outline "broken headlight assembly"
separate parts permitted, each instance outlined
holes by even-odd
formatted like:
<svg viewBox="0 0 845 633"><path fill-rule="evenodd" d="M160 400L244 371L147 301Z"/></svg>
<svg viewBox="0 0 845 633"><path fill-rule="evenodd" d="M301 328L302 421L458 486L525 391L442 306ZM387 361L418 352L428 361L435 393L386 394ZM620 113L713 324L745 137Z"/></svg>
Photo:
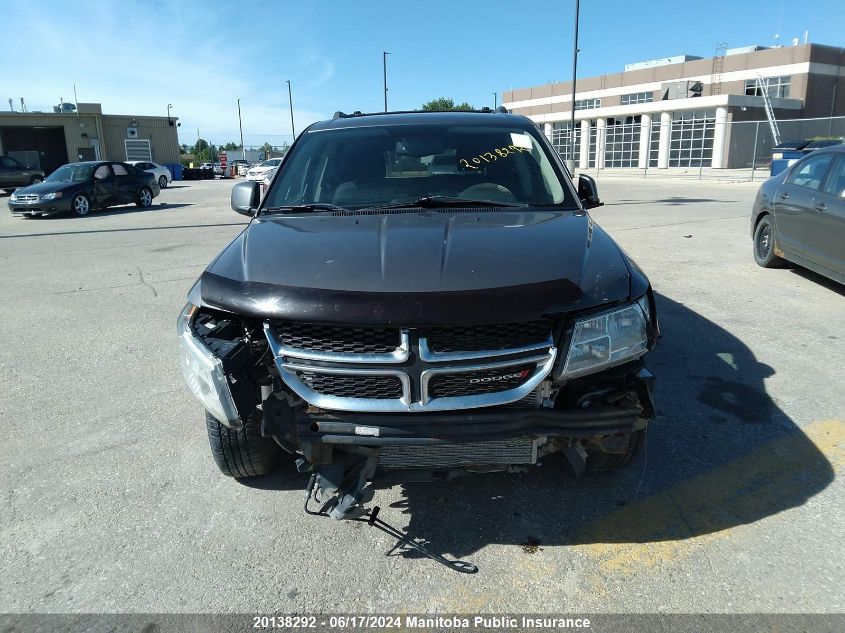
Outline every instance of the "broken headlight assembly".
<svg viewBox="0 0 845 633"><path fill-rule="evenodd" d="M177 320L177 332L179 336L181 364L183 375L190 390L208 412L223 424L233 428L238 428L242 426L223 367L222 362L194 334L191 327L191 320L199 308L188 302Z"/></svg>
<svg viewBox="0 0 845 633"><path fill-rule="evenodd" d="M631 305L576 320L563 370L564 377L575 377L596 372L637 358L647 351L651 312L647 294Z"/></svg>

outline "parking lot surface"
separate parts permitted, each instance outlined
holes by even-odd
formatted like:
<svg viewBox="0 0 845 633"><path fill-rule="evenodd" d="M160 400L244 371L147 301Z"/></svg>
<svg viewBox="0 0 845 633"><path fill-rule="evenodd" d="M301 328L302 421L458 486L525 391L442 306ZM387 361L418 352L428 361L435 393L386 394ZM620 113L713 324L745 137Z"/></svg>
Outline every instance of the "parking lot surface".
<svg viewBox="0 0 845 633"><path fill-rule="evenodd" d="M0 365L0 421L4 443L0 485L0 612L107 612L424 612L831 612L845 609L843 464L845 457L845 289L800 269L763 270L753 263L748 218L758 183L664 182L598 180L604 206L591 213L649 275L656 291L663 338L649 363L657 378L658 417L649 429L645 453L621 473L574 479L556 458L525 474L473 475L449 482L383 487L375 493L382 517L448 556L471 561L481 569L473 576L457 574L428 560L394 551L391 538L365 525L311 517L302 513L304 479L290 468L243 484L218 474L210 453L199 406L184 386L177 359L175 321L189 287L207 264L243 227L246 219L227 207L231 181L178 182L161 193L152 209L116 208L80 218L13 219L0 195L0 312L4 335Z"/></svg>

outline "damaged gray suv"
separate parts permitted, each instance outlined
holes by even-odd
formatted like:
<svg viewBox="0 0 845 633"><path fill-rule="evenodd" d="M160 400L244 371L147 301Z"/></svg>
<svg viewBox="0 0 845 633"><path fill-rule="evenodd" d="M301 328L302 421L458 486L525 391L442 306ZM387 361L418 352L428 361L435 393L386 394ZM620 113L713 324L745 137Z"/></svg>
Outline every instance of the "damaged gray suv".
<svg viewBox="0 0 845 633"><path fill-rule="evenodd" d="M369 481L386 476L417 481L462 471L485 472L523 469L539 463L545 455L561 451L575 472L624 466L635 455L654 409L651 396L653 380L643 361L657 340L658 324L649 279L586 211L600 204L593 179L581 175L576 187L550 143L529 119L499 111L335 115L332 120L313 124L295 141L262 199L258 182L239 182L231 192L233 210L252 217L246 229L213 260L190 291L177 324L186 383L203 406L213 458L224 474L241 478L269 473L281 458L295 459L300 472L310 473L309 494L322 500L321 512L340 519L356 516Z"/></svg>

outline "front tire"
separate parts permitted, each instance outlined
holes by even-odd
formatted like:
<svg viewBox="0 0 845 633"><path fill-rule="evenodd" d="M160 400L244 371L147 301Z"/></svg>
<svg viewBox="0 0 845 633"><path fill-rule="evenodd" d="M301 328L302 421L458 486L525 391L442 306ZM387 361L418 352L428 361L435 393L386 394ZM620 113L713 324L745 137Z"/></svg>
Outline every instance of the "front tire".
<svg viewBox="0 0 845 633"><path fill-rule="evenodd" d="M143 208L147 208L151 206L153 198L152 191L147 187L143 187L139 192L136 201L136 206Z"/></svg>
<svg viewBox="0 0 845 633"><path fill-rule="evenodd" d="M167 178L163 175L159 177L158 182L161 189L165 189L168 185L168 183Z"/></svg>
<svg viewBox="0 0 845 633"><path fill-rule="evenodd" d="M261 419L254 416L245 420L243 429L239 430L229 429L206 411L206 424L212 455L220 471L225 475L236 478L259 476L272 472L278 463L280 448L273 440L263 437L260 431Z"/></svg>
<svg viewBox="0 0 845 633"><path fill-rule="evenodd" d="M760 266L766 268L776 268L784 265L784 260L775 254L775 248L777 237L775 228L770 215L765 215L760 219L754 232L753 245L753 252L756 263Z"/></svg>
<svg viewBox="0 0 845 633"><path fill-rule="evenodd" d="M78 216L86 216L91 210L90 200L83 194L76 194L71 201L71 207L74 213Z"/></svg>

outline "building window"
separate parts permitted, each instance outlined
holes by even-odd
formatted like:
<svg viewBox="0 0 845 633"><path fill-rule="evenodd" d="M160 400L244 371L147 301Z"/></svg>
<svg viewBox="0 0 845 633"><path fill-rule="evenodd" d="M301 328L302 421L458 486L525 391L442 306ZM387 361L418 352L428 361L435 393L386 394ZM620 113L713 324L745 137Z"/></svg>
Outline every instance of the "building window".
<svg viewBox="0 0 845 633"><path fill-rule="evenodd" d="M653 92L639 92L637 93L625 94L621 96L621 105L627 105L643 103L648 103L653 101Z"/></svg>
<svg viewBox="0 0 845 633"><path fill-rule="evenodd" d="M640 125L641 119L640 115L618 119L614 118L607 119L604 167L638 167L640 140Z"/></svg>
<svg viewBox="0 0 845 633"><path fill-rule="evenodd" d="M777 76L759 79L768 94L770 98L789 98L791 80L791 76ZM745 94L748 96L763 96L757 79L750 79L745 81Z"/></svg>
<svg viewBox="0 0 845 633"><path fill-rule="evenodd" d="M575 110L583 110L596 109L601 107L601 98L595 98L593 99L584 99L575 101Z"/></svg>
<svg viewBox="0 0 845 633"><path fill-rule="evenodd" d="M669 155L669 167L696 167L703 166L707 167L711 166L715 125L715 109L673 112L672 116Z"/></svg>
<svg viewBox="0 0 845 633"><path fill-rule="evenodd" d="M571 122L559 122L553 123L551 140L554 147L564 161L572 159L577 165L580 157L580 143L581 129L580 122L576 122L575 127L574 154L571 150Z"/></svg>

